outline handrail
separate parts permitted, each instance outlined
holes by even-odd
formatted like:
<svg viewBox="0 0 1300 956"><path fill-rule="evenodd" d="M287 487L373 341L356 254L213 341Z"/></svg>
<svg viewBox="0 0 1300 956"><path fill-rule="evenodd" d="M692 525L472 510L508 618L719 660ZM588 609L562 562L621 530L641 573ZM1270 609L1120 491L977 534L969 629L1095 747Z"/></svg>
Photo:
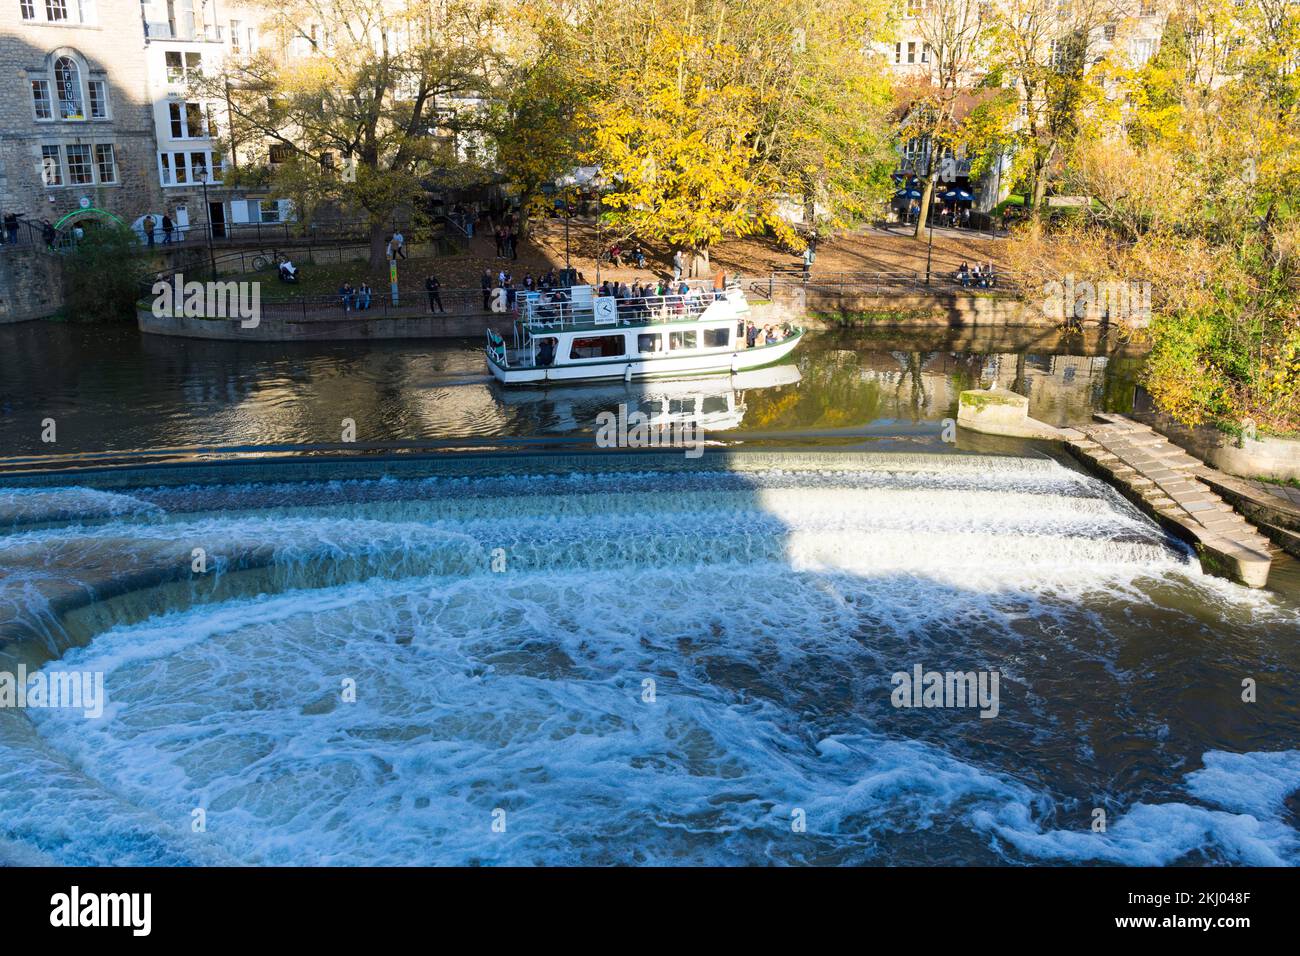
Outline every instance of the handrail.
<svg viewBox="0 0 1300 956"><path fill-rule="evenodd" d="M651 320L665 322L694 321L717 299L725 297L725 293L698 289L687 295L600 297L614 300L614 311L609 321L597 322L595 299L589 304L576 305L569 299L556 301L538 297L524 299L520 321L531 330L554 330L590 326L597 328L606 326L613 327Z"/></svg>

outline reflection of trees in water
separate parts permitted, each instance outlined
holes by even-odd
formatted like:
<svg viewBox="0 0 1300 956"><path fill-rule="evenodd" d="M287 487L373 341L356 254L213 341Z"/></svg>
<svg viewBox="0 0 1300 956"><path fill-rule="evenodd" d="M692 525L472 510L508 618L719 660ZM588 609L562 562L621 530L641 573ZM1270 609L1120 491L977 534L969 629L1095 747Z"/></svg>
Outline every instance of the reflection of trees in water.
<svg viewBox="0 0 1300 956"><path fill-rule="evenodd" d="M860 355L852 351L835 349L797 353L801 379L797 384L767 389L751 389L746 394L747 412L744 423L746 430L779 427L783 429L840 428L863 424L879 417L883 403L879 383L864 376Z"/></svg>
<svg viewBox="0 0 1300 956"><path fill-rule="evenodd" d="M924 367L931 355L918 352L896 352L891 353L899 363L901 372L898 378L894 393L896 407L900 413L905 406L909 409L914 422L923 418L928 401L923 374ZM908 395L904 398L903 391L908 388Z"/></svg>

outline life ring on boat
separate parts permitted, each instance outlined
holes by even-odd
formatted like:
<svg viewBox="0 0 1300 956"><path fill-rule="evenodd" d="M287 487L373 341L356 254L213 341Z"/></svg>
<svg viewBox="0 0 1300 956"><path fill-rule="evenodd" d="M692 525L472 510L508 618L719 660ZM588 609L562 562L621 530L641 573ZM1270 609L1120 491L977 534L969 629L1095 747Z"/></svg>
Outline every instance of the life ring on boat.
<svg viewBox="0 0 1300 956"><path fill-rule="evenodd" d="M507 352L503 338L494 330L488 328L487 333L489 345L489 350L491 354L503 367L507 365Z"/></svg>

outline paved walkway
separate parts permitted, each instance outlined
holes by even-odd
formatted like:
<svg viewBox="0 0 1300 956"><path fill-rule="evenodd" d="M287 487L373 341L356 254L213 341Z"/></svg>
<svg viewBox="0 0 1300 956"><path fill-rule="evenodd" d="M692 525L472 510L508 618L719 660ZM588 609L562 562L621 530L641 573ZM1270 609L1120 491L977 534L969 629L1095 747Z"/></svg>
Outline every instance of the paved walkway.
<svg viewBox="0 0 1300 956"><path fill-rule="evenodd" d="M1109 472L1146 506L1147 510L1171 522L1206 556L1227 560L1228 575L1256 588L1264 585L1271 562L1270 543L1252 525L1195 476L1208 467L1149 427L1118 415L1097 415L1098 422L1077 429L1085 436L1071 441L1070 445L1098 466Z"/></svg>
<svg viewBox="0 0 1300 956"><path fill-rule="evenodd" d="M1288 502L1295 506L1300 507L1300 487L1253 480L1247 482L1251 487Z"/></svg>

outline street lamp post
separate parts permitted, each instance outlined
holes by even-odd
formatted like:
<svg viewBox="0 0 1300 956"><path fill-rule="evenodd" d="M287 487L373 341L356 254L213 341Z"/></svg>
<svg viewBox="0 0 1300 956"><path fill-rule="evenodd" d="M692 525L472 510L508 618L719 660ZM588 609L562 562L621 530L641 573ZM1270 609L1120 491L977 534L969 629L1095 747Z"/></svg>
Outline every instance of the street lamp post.
<svg viewBox="0 0 1300 956"><path fill-rule="evenodd" d="M571 217L570 200L570 191L576 180L571 174L567 174L556 180L556 186L563 190L565 225L565 234L566 276L571 275L570 221Z"/></svg>
<svg viewBox="0 0 1300 956"><path fill-rule="evenodd" d="M600 265L603 254L602 217L602 208L601 204L604 182L603 176L598 175L591 178L592 185L596 192L597 243L596 264L596 286L598 290L601 284L600 271Z"/></svg>
<svg viewBox="0 0 1300 956"><path fill-rule="evenodd" d="M928 230L927 253L926 284L928 287L931 282L931 269L933 237L933 187L931 193L931 205L927 212L927 224Z"/></svg>
<svg viewBox="0 0 1300 956"><path fill-rule="evenodd" d="M201 182L203 191L207 238L210 260L211 275L213 280L217 280L217 271L213 241L213 226L211 218L211 206L208 199L208 187L210 176L209 170L205 166Z"/></svg>

